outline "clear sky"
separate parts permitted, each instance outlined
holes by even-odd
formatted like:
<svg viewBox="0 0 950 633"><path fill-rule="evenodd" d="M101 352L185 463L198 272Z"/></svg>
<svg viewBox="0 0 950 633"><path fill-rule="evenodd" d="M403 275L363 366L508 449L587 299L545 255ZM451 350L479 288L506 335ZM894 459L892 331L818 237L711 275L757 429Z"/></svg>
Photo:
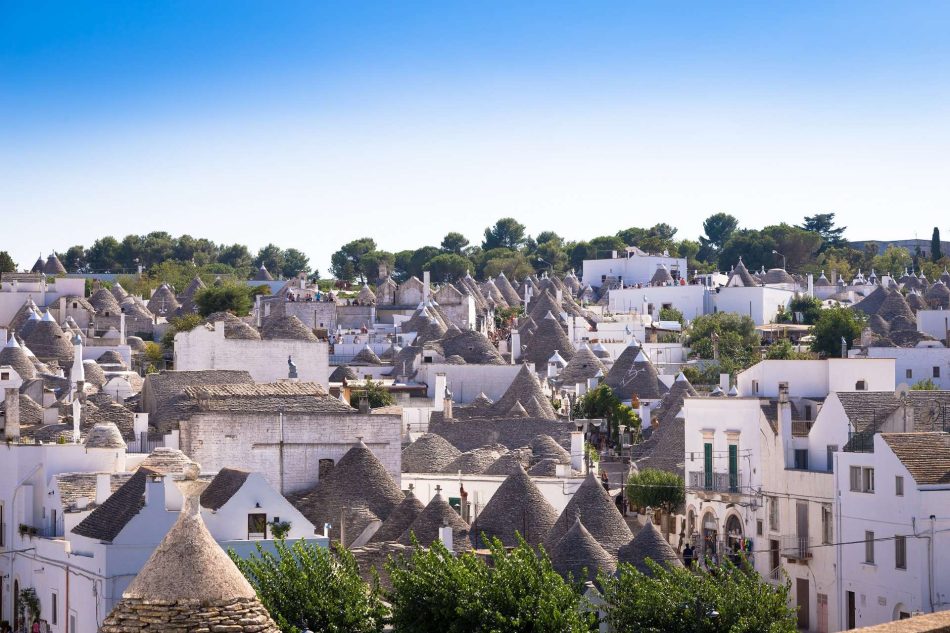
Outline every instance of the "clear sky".
<svg viewBox="0 0 950 633"><path fill-rule="evenodd" d="M615 2L246 2L242 1L0 2L0 250L9 250L22 267L44 253L100 237L163 230L258 247L270 241L304 250L322 271L338 244L368 234L388 251L434 244L449 230L463 231L474 243L497 217L515 216L534 234L549 229L575 240L665 221L694 238L708 214L727 210L752 228L826 211L836 212L852 239L925 237L948 216L950 189L950 2Z"/></svg>

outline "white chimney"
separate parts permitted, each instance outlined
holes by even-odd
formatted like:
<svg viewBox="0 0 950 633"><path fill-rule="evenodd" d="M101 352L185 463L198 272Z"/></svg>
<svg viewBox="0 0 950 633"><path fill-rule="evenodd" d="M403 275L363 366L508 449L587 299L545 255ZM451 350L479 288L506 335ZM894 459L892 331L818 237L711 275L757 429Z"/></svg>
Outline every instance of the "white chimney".
<svg viewBox="0 0 950 633"><path fill-rule="evenodd" d="M453 531L450 526L445 525L439 528L439 539L450 553L454 554Z"/></svg>
<svg viewBox="0 0 950 633"><path fill-rule="evenodd" d="M651 427L651 410L650 406L647 402L641 401L639 412L641 419L641 429L647 429Z"/></svg>
<svg viewBox="0 0 950 633"><path fill-rule="evenodd" d="M72 403L72 407L73 423L72 427L73 443L76 444L80 443L80 429L81 407L80 401L78 399L74 399Z"/></svg>
<svg viewBox="0 0 950 633"><path fill-rule="evenodd" d="M428 302L429 298L430 288L430 271L423 271L423 303Z"/></svg>
<svg viewBox="0 0 950 633"><path fill-rule="evenodd" d="M125 346L126 342L126 317L125 313L120 313L120 344Z"/></svg>
<svg viewBox="0 0 950 633"><path fill-rule="evenodd" d="M520 359L522 350L521 351L520 334L517 329L511 329L511 360L512 364L516 363Z"/></svg>
<svg viewBox="0 0 950 633"><path fill-rule="evenodd" d="M96 478L96 486L95 501L96 505L102 505L111 494L111 474L107 473L97 473Z"/></svg>
<svg viewBox="0 0 950 633"><path fill-rule="evenodd" d="M5 439L12 440L17 440L20 436L20 420L19 391L18 387L7 387L5 390L5 422L4 433Z"/></svg>
<svg viewBox="0 0 950 633"><path fill-rule="evenodd" d="M814 298L814 277L813 273L808 273L807 278L807 296Z"/></svg>
<svg viewBox="0 0 950 633"><path fill-rule="evenodd" d="M446 374L443 372L438 372L436 375L433 399L433 409L440 412L444 411L445 397L447 382Z"/></svg>
<svg viewBox="0 0 950 633"><path fill-rule="evenodd" d="M571 434L571 467L575 470L581 472L583 471L584 456L584 434L580 431L573 431Z"/></svg>
<svg viewBox="0 0 950 633"><path fill-rule="evenodd" d="M727 394L730 389L731 385L730 374L726 373L721 373L719 378L719 385L723 392Z"/></svg>
<svg viewBox="0 0 950 633"><path fill-rule="evenodd" d="M6 327L0 327L0 346L5 345L8 339L8 331Z"/></svg>

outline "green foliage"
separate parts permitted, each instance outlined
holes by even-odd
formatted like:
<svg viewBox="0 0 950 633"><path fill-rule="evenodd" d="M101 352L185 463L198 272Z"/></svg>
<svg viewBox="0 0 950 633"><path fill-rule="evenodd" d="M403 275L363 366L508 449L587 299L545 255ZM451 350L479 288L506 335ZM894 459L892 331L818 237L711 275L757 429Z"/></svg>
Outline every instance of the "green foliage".
<svg viewBox="0 0 950 633"><path fill-rule="evenodd" d="M143 359L146 373L157 373L160 369L164 368L164 353L162 348L159 344L149 341L145 343L145 348L143 354Z"/></svg>
<svg viewBox="0 0 950 633"><path fill-rule="evenodd" d="M714 348L712 338L713 331L719 335L719 353L720 363L727 368L730 374L735 369L745 369L757 360L760 338L754 323L750 317L733 313L718 312L710 315L702 315L692 321L689 331L689 344L694 355L704 359L712 359Z"/></svg>
<svg viewBox="0 0 950 633"><path fill-rule="evenodd" d="M805 216L803 223L799 228L803 230L813 232L819 235L823 243L822 250L826 248L838 248L845 245L843 234L847 227L834 227L834 213L824 213L810 216Z"/></svg>
<svg viewBox="0 0 950 633"><path fill-rule="evenodd" d="M672 513L685 503L685 485L682 478L673 473L656 469L647 468L637 472L632 472L627 481L626 492L628 498L636 507L643 508L652 507L668 513Z"/></svg>
<svg viewBox="0 0 950 633"><path fill-rule="evenodd" d="M797 358L797 354L793 347L788 339L780 339L768 347L766 351L766 359L771 360L793 360Z"/></svg>
<svg viewBox="0 0 950 633"><path fill-rule="evenodd" d="M273 275L279 277L282 273L285 262L285 257L284 250L272 243L270 243L260 249L254 261L254 266L257 268L263 266Z"/></svg>
<svg viewBox="0 0 950 633"><path fill-rule="evenodd" d="M674 321L678 322L682 325L685 321L684 317L681 311L675 308L670 307L666 307L660 309L659 316L659 320L664 321Z"/></svg>
<svg viewBox="0 0 950 633"><path fill-rule="evenodd" d="M351 282L358 278L361 281L365 281L367 274L364 259L366 255L376 250L376 242L371 238L365 237L347 243L331 255L331 271L335 278L347 282Z"/></svg>
<svg viewBox="0 0 950 633"><path fill-rule="evenodd" d="M911 390L920 391L934 391L939 390L939 387L934 383L932 379L928 378L917 382L911 386Z"/></svg>
<svg viewBox="0 0 950 633"><path fill-rule="evenodd" d="M534 272L534 267L522 252L500 249L495 249L483 253L481 270L484 277L495 277L502 272L516 287L518 281Z"/></svg>
<svg viewBox="0 0 950 633"><path fill-rule="evenodd" d="M202 316L207 316L216 312L230 312L238 316L246 316L254 304L251 294L251 288L243 284L221 284L223 285L210 287L200 290L195 297L195 301Z"/></svg>
<svg viewBox="0 0 950 633"><path fill-rule="evenodd" d="M472 263L468 258L454 253L444 253L436 256L429 260L424 267L429 270L433 281L440 282L454 282L464 277L466 273L472 268Z"/></svg>
<svg viewBox="0 0 950 633"><path fill-rule="evenodd" d="M723 212L719 212L708 217L703 223L704 235L698 239L701 247L698 256L704 261L710 262L714 261L720 250L738 227L738 219L731 215Z"/></svg>
<svg viewBox="0 0 950 633"><path fill-rule="evenodd" d="M600 460L600 453L594 445L589 442L585 442L585 454L590 463L598 463Z"/></svg>
<svg viewBox="0 0 950 633"><path fill-rule="evenodd" d="M9 272L16 272L17 268L16 264L11 257L7 251L0 251L0 273Z"/></svg>
<svg viewBox="0 0 950 633"><path fill-rule="evenodd" d="M281 271L284 278L291 278L295 277L300 273L310 273L309 258L303 252L293 248L288 248L283 253L283 265Z"/></svg>
<svg viewBox="0 0 950 633"><path fill-rule="evenodd" d="M628 246L635 246L648 253L661 253L665 251L674 252L675 248L674 237L677 232L677 229L665 223L659 223L648 229L633 227L619 231L616 235Z"/></svg>
<svg viewBox="0 0 950 633"><path fill-rule="evenodd" d="M746 267L751 271L755 271L763 267L767 269L775 266L776 256L771 252L777 249L778 245L772 237L762 231L750 229L741 229L733 232L727 241L719 251L718 260L719 269L727 271L736 265L741 257Z"/></svg>
<svg viewBox="0 0 950 633"><path fill-rule="evenodd" d="M164 349L170 351L174 349L174 336L179 332L183 332L190 331L205 321L200 314L185 314L180 316L172 317L169 320L170 327L163 336L161 343Z"/></svg>
<svg viewBox="0 0 950 633"><path fill-rule="evenodd" d="M444 237L440 245L442 250L448 253L453 253L457 255L461 255L463 251L469 244L469 240L463 235L457 232L449 232Z"/></svg>
<svg viewBox="0 0 950 633"><path fill-rule="evenodd" d="M765 227L761 233L770 237L775 242L775 250L785 256L785 269L793 271L799 271L807 264L813 261L822 244L822 239L820 234L783 223L778 225ZM764 266L768 269L782 265L781 257L772 253L772 260Z"/></svg>
<svg viewBox="0 0 950 633"><path fill-rule="evenodd" d="M820 316L822 309L822 301L816 298L803 295L797 295L790 303L789 310L790 316L797 312L802 313L803 319L803 324L810 325L814 324Z"/></svg>
<svg viewBox="0 0 950 633"><path fill-rule="evenodd" d="M271 530L271 533L274 539L282 540L285 539L292 526L290 522L285 520L279 521L275 520L268 524Z"/></svg>
<svg viewBox="0 0 950 633"><path fill-rule="evenodd" d="M34 588L31 587L27 588L23 588L19 591L18 610L19 619L27 623L40 620L42 616L41 611L41 603L37 594Z"/></svg>
<svg viewBox="0 0 950 633"><path fill-rule="evenodd" d="M498 248L504 248L514 250L518 249L525 243L525 226L513 218L508 217L499 219L493 226L485 229L482 249L486 251Z"/></svg>
<svg viewBox="0 0 950 633"><path fill-rule="evenodd" d="M943 257L942 248L940 237L940 232L938 227L934 227L931 242L931 262L937 262Z"/></svg>
<svg viewBox="0 0 950 633"><path fill-rule="evenodd" d="M501 633L586 633L596 631L595 616L581 613L579 609L582 599L577 588L565 582L553 568L547 556L523 542L509 552L496 538L488 544L490 552L488 564L469 552L455 557L438 540L428 550L416 547L411 553L391 560L387 565L393 589L387 595L392 611L392 628L400 633L467 633L478 631Z"/></svg>
<svg viewBox="0 0 950 633"><path fill-rule="evenodd" d="M651 561L652 576L646 576L627 563L619 564L617 576L601 576L607 621L613 631L633 631L645 633L793 633L797 630L796 611L789 604L789 584L774 586L765 581L753 570L740 568L728 563L711 571L664 567Z"/></svg>
<svg viewBox="0 0 950 633"><path fill-rule="evenodd" d="M370 408L376 408L388 406L394 404L395 400L394 396L384 388L381 382L375 382L367 378L361 385L354 385L351 390L350 401L351 406L358 408L360 399L365 395L368 399Z"/></svg>
<svg viewBox="0 0 950 633"><path fill-rule="evenodd" d="M623 429L631 433L635 441L640 437L642 420L633 408L623 404L606 384L601 384L577 400L573 413L574 419L602 419L606 421L607 428L603 430L608 436L616 441L619 437L619 432Z"/></svg>
<svg viewBox="0 0 950 633"><path fill-rule="evenodd" d="M84 247L80 245L73 245L66 252L58 255L61 261L68 272L84 272L87 266L86 257L86 253Z"/></svg>
<svg viewBox="0 0 950 633"><path fill-rule="evenodd" d="M810 330L810 334L815 337L811 345L811 350L826 357L841 357L841 342L842 336L846 341L848 350L852 347L853 341L860 336L864 325L864 317L862 313L843 307L835 307L822 311L820 316Z"/></svg>
<svg viewBox="0 0 950 633"><path fill-rule="evenodd" d="M882 254L878 255L873 258L873 268L880 274L893 274L900 277L904 270L908 268L912 263L912 258L910 253L906 248L890 245Z"/></svg>
<svg viewBox="0 0 950 633"><path fill-rule="evenodd" d="M275 541L276 555L257 544L257 553L241 560L231 549L228 554L256 591L262 603L283 633L298 633L308 627L312 630L330 633L377 633L383 630L387 611L382 601L377 581L368 586L361 578L353 554L338 544L331 550L301 540L289 546L282 538Z"/></svg>

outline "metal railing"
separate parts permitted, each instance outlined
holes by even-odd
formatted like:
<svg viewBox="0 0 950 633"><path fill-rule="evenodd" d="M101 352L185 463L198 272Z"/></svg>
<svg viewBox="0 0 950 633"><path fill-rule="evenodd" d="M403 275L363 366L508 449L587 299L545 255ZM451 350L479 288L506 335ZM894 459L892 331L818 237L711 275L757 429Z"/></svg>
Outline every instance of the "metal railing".
<svg viewBox="0 0 950 633"><path fill-rule="evenodd" d="M782 557L797 560L805 560L812 557L811 547L815 544L815 540L809 537L789 536L782 536L780 541L781 547L780 552Z"/></svg>
<svg viewBox="0 0 950 633"><path fill-rule="evenodd" d="M127 453L132 454L149 454L157 448L164 446L164 438L153 439L149 439L147 432L141 432L137 438L127 442Z"/></svg>
<svg viewBox="0 0 950 633"><path fill-rule="evenodd" d="M716 472L708 473L704 471L693 471L688 473L689 478L688 483L690 490L731 493L738 493L741 489L741 472Z"/></svg>

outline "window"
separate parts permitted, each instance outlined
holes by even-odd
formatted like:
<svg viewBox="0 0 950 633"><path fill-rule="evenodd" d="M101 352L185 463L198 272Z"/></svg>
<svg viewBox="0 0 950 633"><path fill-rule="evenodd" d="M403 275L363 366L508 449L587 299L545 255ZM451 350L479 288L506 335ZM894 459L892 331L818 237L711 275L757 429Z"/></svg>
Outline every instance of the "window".
<svg viewBox="0 0 950 633"><path fill-rule="evenodd" d="M768 498L769 518L769 526L772 531L779 531L779 515L778 500L773 497Z"/></svg>
<svg viewBox="0 0 950 633"><path fill-rule="evenodd" d="M756 523L756 530L757 536L762 536L764 529L763 522L760 518Z"/></svg>
<svg viewBox="0 0 950 633"><path fill-rule="evenodd" d="M752 389L753 393L758 393L759 391L759 384L757 380L753 380L752 383Z"/></svg>
<svg viewBox="0 0 950 633"><path fill-rule="evenodd" d="M904 496L904 480L902 476L896 476L895 481L895 492L896 496Z"/></svg>
<svg viewBox="0 0 950 633"><path fill-rule="evenodd" d="M833 472L834 460L834 453L838 451L838 445L827 445L827 457L826 472Z"/></svg>
<svg viewBox="0 0 950 633"><path fill-rule="evenodd" d="M809 405L805 405L804 409L805 421L812 421L813 418L812 405L808 404Z"/></svg>
<svg viewBox="0 0 950 633"><path fill-rule="evenodd" d="M794 468L798 470L808 470L808 449L795 449L794 454Z"/></svg>
<svg viewBox="0 0 950 633"><path fill-rule="evenodd" d="M907 379L912 379L913 377L913 370L911 369L906 369L906 370L905 374Z"/></svg>
<svg viewBox="0 0 950 633"><path fill-rule="evenodd" d="M248 539L265 539L267 526L266 514L260 513L255 513L253 514L248 514Z"/></svg>
<svg viewBox="0 0 950 633"><path fill-rule="evenodd" d="M713 466L712 443L704 443L704 488L711 491L713 483Z"/></svg>
<svg viewBox="0 0 950 633"><path fill-rule="evenodd" d="M865 467L855 466L850 466L850 490L855 492L874 493L874 469Z"/></svg>
<svg viewBox="0 0 950 633"><path fill-rule="evenodd" d="M58 596L55 591L51 593L51 603L50 624L54 625L58 625Z"/></svg>
<svg viewBox="0 0 950 633"><path fill-rule="evenodd" d="M833 519L831 506L823 505L821 513L822 529L822 544L831 544L833 541Z"/></svg>
<svg viewBox="0 0 950 633"><path fill-rule="evenodd" d="M906 536L895 536L895 568L906 570L907 566L906 559Z"/></svg>
<svg viewBox="0 0 950 633"><path fill-rule="evenodd" d="M728 465L729 469L729 492L738 492L739 488L738 457L738 446L735 444L730 444L728 448L729 449L728 456L729 461Z"/></svg>
<svg viewBox="0 0 950 633"><path fill-rule="evenodd" d="M867 386L866 381L862 380L860 380L856 382L855 386L855 390L858 391L863 391L867 390Z"/></svg>
<svg viewBox="0 0 950 633"><path fill-rule="evenodd" d="M874 564L874 531L865 531L865 563L870 564Z"/></svg>
<svg viewBox="0 0 950 633"><path fill-rule="evenodd" d="M932 374L933 378L940 378L940 368L939 366L935 366L934 365Z"/></svg>

